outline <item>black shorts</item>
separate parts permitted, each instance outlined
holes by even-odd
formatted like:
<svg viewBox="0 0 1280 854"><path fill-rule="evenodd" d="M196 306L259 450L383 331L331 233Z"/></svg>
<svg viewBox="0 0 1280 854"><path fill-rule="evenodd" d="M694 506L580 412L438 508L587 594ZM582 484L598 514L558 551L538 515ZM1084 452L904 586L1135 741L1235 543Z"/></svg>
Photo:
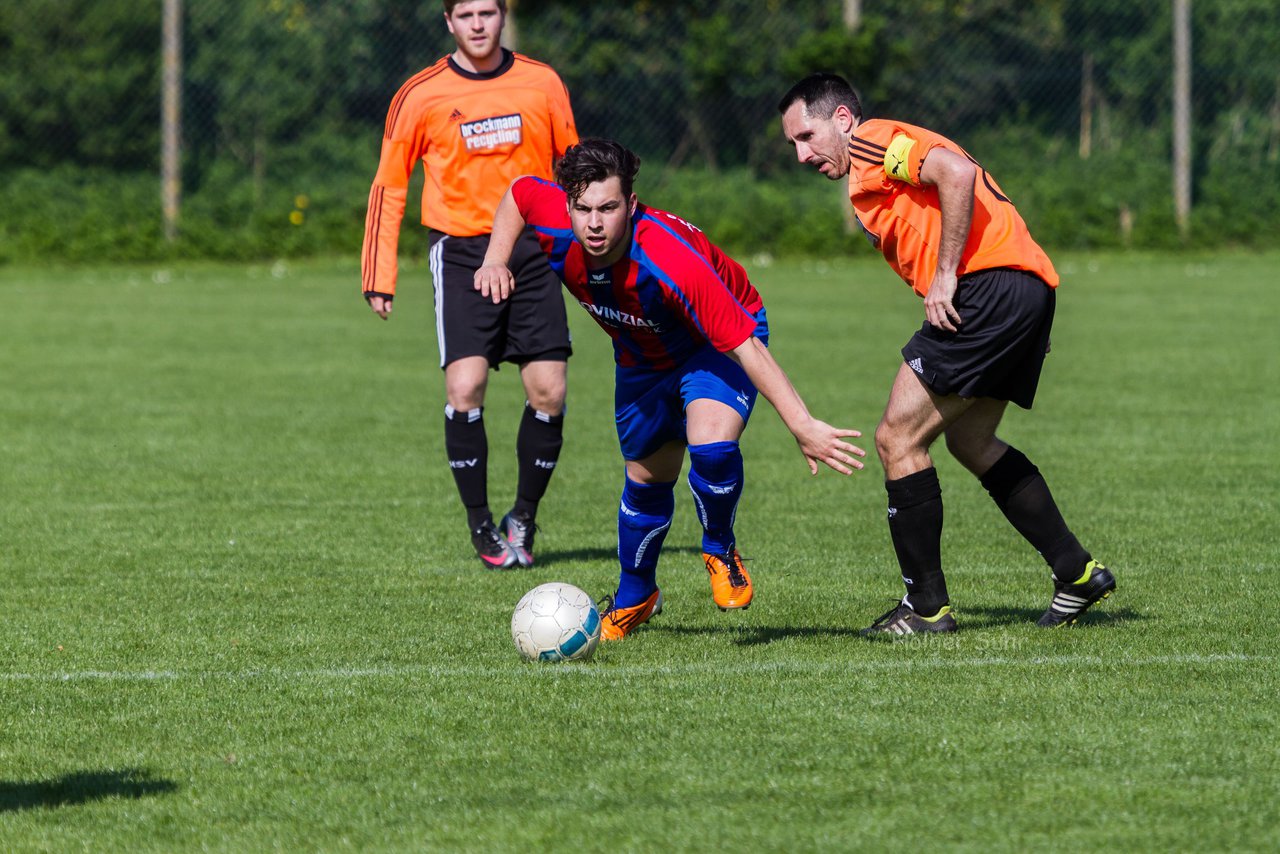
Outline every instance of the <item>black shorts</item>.
<svg viewBox="0 0 1280 854"><path fill-rule="evenodd" d="M1055 307L1055 291L1032 273L1004 268L977 271L961 277L953 303L962 320L956 332L941 331L926 321L901 351L905 362L919 375L926 386L936 394L991 398L1013 402L1022 408L1031 409L1050 336Z"/></svg>
<svg viewBox="0 0 1280 854"><path fill-rule="evenodd" d="M509 266L517 284L510 297L496 305L474 289L474 273L482 265L490 236L453 237L434 230L430 232L430 259L441 368L464 357L485 356L494 369L502 362L521 364L536 360L565 361L572 353L564 301L559 281L531 230L526 229L516 244Z"/></svg>

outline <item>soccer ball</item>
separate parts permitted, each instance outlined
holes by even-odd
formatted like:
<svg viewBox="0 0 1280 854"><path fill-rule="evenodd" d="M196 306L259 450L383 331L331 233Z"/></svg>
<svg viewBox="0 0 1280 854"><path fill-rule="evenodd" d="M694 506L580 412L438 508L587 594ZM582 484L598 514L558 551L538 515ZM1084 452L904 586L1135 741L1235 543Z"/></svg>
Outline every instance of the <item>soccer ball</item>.
<svg viewBox="0 0 1280 854"><path fill-rule="evenodd" d="M512 638L519 653L528 660L551 661L585 660L593 654L600 638L600 616L590 596L582 590L568 583L550 581L527 592L516 605L511 622Z"/></svg>

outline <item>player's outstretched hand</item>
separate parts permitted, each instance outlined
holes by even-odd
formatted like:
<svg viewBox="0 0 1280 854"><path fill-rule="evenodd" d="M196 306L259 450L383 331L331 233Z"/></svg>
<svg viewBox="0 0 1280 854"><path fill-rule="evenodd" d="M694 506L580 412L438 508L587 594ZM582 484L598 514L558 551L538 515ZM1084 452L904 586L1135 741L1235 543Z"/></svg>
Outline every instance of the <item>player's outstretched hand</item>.
<svg viewBox="0 0 1280 854"><path fill-rule="evenodd" d="M474 287L483 297L491 299L495 305L510 296L515 287L514 277L507 266L498 264L491 264L480 267L474 275Z"/></svg>
<svg viewBox="0 0 1280 854"><path fill-rule="evenodd" d="M842 440L848 438L856 438L862 435L860 431L834 427L817 419L813 419L795 435L802 453L805 457L812 475L816 475L819 470L818 462L823 463L841 474L851 475L854 469L860 470L864 468L863 462L857 457L864 457L866 452L862 449Z"/></svg>
<svg viewBox="0 0 1280 854"><path fill-rule="evenodd" d="M372 311L384 320L387 320L392 312L393 300L381 296L373 295L368 298L368 303Z"/></svg>

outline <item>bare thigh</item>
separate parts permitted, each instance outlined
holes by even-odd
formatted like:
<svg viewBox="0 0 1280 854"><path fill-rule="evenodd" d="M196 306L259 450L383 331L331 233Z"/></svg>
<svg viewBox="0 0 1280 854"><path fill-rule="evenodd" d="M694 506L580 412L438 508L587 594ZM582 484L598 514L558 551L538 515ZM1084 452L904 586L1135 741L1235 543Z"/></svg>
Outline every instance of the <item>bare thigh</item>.
<svg viewBox="0 0 1280 854"><path fill-rule="evenodd" d="M915 372L903 362L895 379L886 408L875 434L876 447L888 480L895 480L928 468L933 465L929 450L933 443L947 428L965 415L979 400L963 398L955 395L938 395L927 388Z"/></svg>

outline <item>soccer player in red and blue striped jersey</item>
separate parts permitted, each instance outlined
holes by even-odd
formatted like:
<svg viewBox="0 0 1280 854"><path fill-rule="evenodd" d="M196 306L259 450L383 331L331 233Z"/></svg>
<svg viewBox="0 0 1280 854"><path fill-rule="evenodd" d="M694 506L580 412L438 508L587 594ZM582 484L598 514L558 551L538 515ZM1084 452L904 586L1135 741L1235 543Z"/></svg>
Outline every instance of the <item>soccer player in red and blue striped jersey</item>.
<svg viewBox="0 0 1280 854"><path fill-rule="evenodd" d="M796 438L813 474L821 462L846 475L861 467L862 450L844 441L861 433L834 427L812 417L790 381L767 351L768 329L763 302L743 268L681 217L639 204L632 188L640 158L614 141L591 138L569 148L556 167L557 184L527 176L516 180L499 205L484 265L475 274L476 289L496 302L508 298L515 284L506 265L521 229L532 226L552 266L572 295L613 340L616 364L615 416L627 473L618 515L621 576L612 607L604 614L602 637L619 640L662 608L656 578L658 556L674 512L674 489L687 447L691 463L688 479L704 531L703 550L715 603L723 610L748 607L753 597L752 583L736 547L733 524L743 483L743 463L738 443L759 392L764 394Z"/></svg>

